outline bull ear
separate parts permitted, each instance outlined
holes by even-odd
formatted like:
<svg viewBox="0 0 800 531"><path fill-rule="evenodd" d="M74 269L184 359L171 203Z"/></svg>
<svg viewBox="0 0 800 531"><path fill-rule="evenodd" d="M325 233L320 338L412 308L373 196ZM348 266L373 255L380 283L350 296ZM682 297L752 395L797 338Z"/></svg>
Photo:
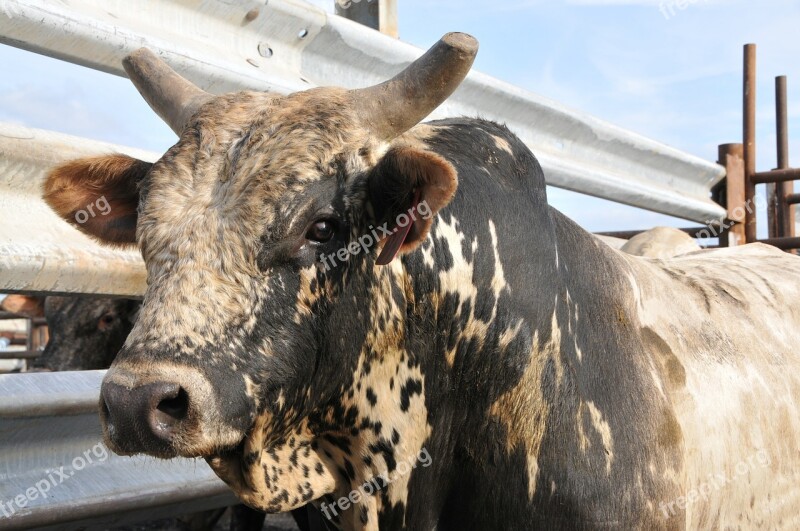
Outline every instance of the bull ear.
<svg viewBox="0 0 800 531"><path fill-rule="evenodd" d="M24 295L12 294L6 296L0 303L0 309L24 317L31 318L44 317L44 298Z"/></svg>
<svg viewBox="0 0 800 531"><path fill-rule="evenodd" d="M55 168L48 174L43 187L43 198L56 213L83 232L107 244L116 245L134 244L135 240L139 194L138 185L153 164L119 154L79 159L65 163Z"/></svg>
<svg viewBox="0 0 800 531"><path fill-rule="evenodd" d="M380 224L386 223L388 229L394 232L383 240L383 248L376 263L385 266L400 252L407 252L416 248L426 238L434 217L438 211L449 203L457 189L457 173L452 164L439 155L416 147L400 146L391 148L371 171L368 179L370 200L376 220Z"/></svg>

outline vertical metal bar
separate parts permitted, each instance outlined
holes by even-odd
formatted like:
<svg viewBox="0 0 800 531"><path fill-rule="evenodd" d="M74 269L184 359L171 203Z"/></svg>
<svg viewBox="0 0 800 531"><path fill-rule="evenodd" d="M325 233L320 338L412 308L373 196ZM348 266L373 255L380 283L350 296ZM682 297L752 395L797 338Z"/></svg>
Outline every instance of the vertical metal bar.
<svg viewBox="0 0 800 531"><path fill-rule="evenodd" d="M395 38L399 38L397 10L398 6L398 0L379 0L379 28L380 32Z"/></svg>
<svg viewBox="0 0 800 531"><path fill-rule="evenodd" d="M335 14L356 22L376 30L380 30L379 17L379 6L377 0L336 0L335 5Z"/></svg>
<svg viewBox="0 0 800 531"><path fill-rule="evenodd" d="M787 76L777 76L776 81L776 122L777 144L777 169L784 169L789 168L789 147L787 99ZM777 217L778 237L793 237L795 224L793 208L786 199L793 194L794 186L792 181L776 184L776 196L778 207Z"/></svg>
<svg viewBox="0 0 800 531"><path fill-rule="evenodd" d="M32 351L34 348L34 329L33 320L29 318L25 319L26 341L26 351ZM27 357L24 361L26 369L30 369L32 366L32 360Z"/></svg>
<svg viewBox="0 0 800 531"><path fill-rule="evenodd" d="M756 170L756 44L747 44L744 48L743 104L744 167L745 177L745 200L746 204L745 237L747 243L756 241L757 237L756 224L755 185L751 179Z"/></svg>
<svg viewBox="0 0 800 531"><path fill-rule="evenodd" d="M767 204L767 215L768 237L771 238L778 238L780 233L779 222L779 211L780 207L776 191L778 186L774 183L766 183L764 187L765 188Z"/></svg>
<svg viewBox="0 0 800 531"><path fill-rule="evenodd" d="M745 220L746 214L745 181L743 154L743 145L738 143L720 145L718 149L718 162L726 168L726 175L724 191L724 196L720 198L724 201L727 213L726 225L731 226L720 235L720 245L725 247L745 244Z"/></svg>
<svg viewBox="0 0 800 531"><path fill-rule="evenodd" d="M398 37L397 9L397 0L336 0L335 5L335 14L354 21L393 37Z"/></svg>

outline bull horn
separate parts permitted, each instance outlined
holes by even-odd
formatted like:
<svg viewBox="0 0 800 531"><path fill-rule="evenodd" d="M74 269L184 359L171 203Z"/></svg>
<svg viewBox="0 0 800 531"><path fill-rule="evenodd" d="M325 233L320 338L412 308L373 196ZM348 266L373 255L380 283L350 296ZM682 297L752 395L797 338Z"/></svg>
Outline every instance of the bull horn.
<svg viewBox="0 0 800 531"><path fill-rule="evenodd" d="M352 91L356 107L367 127L383 139L389 140L407 131L422 120L451 95L466 76L470 69L478 50L478 41L473 37L464 33L448 33L443 37L424 54L393 78L383 83L370 87Z"/></svg>
<svg viewBox="0 0 800 531"><path fill-rule="evenodd" d="M189 120L196 112L200 106L214 97L190 82L178 74L154 53L146 48L141 48L126 56L123 60L123 66L128 76L147 103L169 126L179 137Z"/></svg>

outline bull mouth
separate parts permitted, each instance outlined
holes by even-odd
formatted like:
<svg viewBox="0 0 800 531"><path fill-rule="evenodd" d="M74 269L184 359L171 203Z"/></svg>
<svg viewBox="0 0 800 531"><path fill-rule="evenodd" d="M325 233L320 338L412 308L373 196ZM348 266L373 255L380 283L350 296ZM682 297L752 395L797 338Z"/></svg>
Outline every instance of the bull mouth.
<svg viewBox="0 0 800 531"><path fill-rule="evenodd" d="M258 421L237 446L204 457L212 469L234 492L247 505L270 513L290 511L335 490L336 482L334 472L336 468L332 460L319 451L313 435L307 428L306 422L287 439L270 444L265 435L269 415L265 415Z"/></svg>
<svg viewBox="0 0 800 531"><path fill-rule="evenodd" d="M202 458L245 504L269 512L284 512L301 506L312 500L333 492L336 487L337 465L322 451L306 419L293 419L291 431L275 433L276 417L269 409L255 416L247 430L221 421L221 412L213 408L201 408L200 404L214 403L216 394L207 376L190 367L183 367L177 372L174 365L140 367L117 365L108 370L101 388L100 416L105 440L111 450L122 455L145 454L164 459L177 457Z"/></svg>
<svg viewBox="0 0 800 531"><path fill-rule="evenodd" d="M219 478L229 486L240 499L250 506L265 510L263 492L266 487L266 482L254 469L261 468L262 456L266 451L264 433L267 422L263 417L255 422L238 443L230 446L224 447L208 455L202 456Z"/></svg>

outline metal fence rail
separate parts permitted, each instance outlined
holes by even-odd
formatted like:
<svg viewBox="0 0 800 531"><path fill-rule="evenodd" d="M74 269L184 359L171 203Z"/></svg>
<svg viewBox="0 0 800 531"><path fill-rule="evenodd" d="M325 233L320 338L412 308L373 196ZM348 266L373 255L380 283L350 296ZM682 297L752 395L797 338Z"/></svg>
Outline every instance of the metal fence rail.
<svg viewBox="0 0 800 531"><path fill-rule="evenodd" d="M236 503L235 497L202 460L188 459L158 460L148 457L121 457L113 454L100 443L101 435L97 410L100 384L105 371L89 371L74 373L41 373L0 375L0 529L63 528L100 528L226 506Z"/></svg>
<svg viewBox="0 0 800 531"><path fill-rule="evenodd" d="M125 296L140 296L144 290L146 274L139 251L123 251L104 248L58 218L41 199L41 185L46 171L59 162L73 158L96 154L122 152L147 160L155 160L159 157L154 154L56 133L0 123L0 273L0 292L19 290L29 291L95 293Z"/></svg>
<svg viewBox="0 0 800 531"><path fill-rule="evenodd" d="M242 1L216 0L72 0L67 3L38 0L4 0L0 5L0 42L13 45L123 76L120 59L143 44L159 52L176 70L207 90L218 93L244 88L295 91L319 85L367 86L392 76L420 54L421 50L297 0ZM724 210L709 199L710 188L724 176L723 168L558 104L475 71L433 116L478 115L504 122L534 150L543 165L549 184L700 222L724 216Z"/></svg>

